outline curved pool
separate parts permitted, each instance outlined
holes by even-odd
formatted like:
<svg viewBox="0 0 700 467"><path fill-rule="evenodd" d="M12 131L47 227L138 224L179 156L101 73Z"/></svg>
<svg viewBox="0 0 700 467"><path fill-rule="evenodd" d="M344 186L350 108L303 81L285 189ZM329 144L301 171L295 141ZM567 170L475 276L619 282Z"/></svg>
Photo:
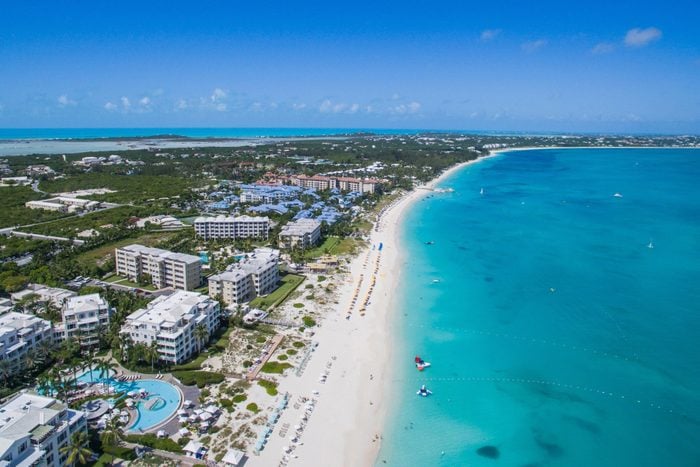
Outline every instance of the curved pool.
<svg viewBox="0 0 700 467"><path fill-rule="evenodd" d="M183 398L182 394L178 388L172 384L161 380L149 379L142 379L130 381L119 381L112 378L101 378L96 369L82 374L77 380L89 383L105 383L115 388L116 392L129 393L133 391L140 394L144 390L148 396L140 397L135 407L137 412L136 420L126 429L135 432L140 432L148 430L164 422L173 416L181 405Z"/></svg>

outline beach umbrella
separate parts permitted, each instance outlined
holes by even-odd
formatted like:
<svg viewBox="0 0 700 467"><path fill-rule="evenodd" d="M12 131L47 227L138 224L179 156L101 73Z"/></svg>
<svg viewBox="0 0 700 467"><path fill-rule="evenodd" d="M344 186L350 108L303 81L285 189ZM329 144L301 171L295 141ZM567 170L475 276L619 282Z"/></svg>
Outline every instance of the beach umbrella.
<svg viewBox="0 0 700 467"><path fill-rule="evenodd" d="M192 401L190 400L185 400L183 404L185 407L189 407L193 405Z"/></svg>
<svg viewBox="0 0 700 467"><path fill-rule="evenodd" d="M164 438L168 435L167 434L164 430L159 430L157 433L157 437L160 438Z"/></svg>
<svg viewBox="0 0 700 467"><path fill-rule="evenodd" d="M181 428L178 433L179 433L180 436L188 436L190 431L185 428Z"/></svg>
<svg viewBox="0 0 700 467"><path fill-rule="evenodd" d="M184 416L188 415L188 412L186 410L182 409L181 408L178 412L178 415L186 415Z"/></svg>
<svg viewBox="0 0 700 467"><path fill-rule="evenodd" d="M294 428L296 431L300 431L302 430L302 426L300 425L295 425Z"/></svg>

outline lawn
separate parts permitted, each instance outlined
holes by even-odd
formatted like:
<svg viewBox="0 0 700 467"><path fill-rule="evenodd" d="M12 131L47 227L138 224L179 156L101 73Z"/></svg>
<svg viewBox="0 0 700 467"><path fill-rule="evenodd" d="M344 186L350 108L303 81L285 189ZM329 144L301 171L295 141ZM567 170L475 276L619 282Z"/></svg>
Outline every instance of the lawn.
<svg viewBox="0 0 700 467"><path fill-rule="evenodd" d="M327 254L336 255L344 255L353 253L357 245L357 241L351 238L329 237L320 245L309 250L304 254L307 259L314 259Z"/></svg>
<svg viewBox="0 0 700 467"><path fill-rule="evenodd" d="M134 244L139 244L150 247L155 246L161 242L169 239L173 237L173 232L152 232L133 238L128 238L104 245L80 254L77 258L77 262L96 263L104 260L109 256L113 255L115 249L124 246Z"/></svg>
<svg viewBox="0 0 700 467"><path fill-rule="evenodd" d="M287 274L281 278L281 285L276 290L264 297L257 297L249 303L252 308L258 308L266 310L278 306L286 300L291 293L304 281L305 277L303 276L291 274Z"/></svg>

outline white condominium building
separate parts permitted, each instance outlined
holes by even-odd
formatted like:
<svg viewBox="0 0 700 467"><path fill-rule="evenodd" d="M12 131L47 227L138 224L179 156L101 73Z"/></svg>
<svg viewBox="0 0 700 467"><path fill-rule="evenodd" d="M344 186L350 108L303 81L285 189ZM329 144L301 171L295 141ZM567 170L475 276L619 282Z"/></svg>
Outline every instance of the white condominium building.
<svg viewBox="0 0 700 467"><path fill-rule="evenodd" d="M267 248L259 248L240 261L228 267L226 271L209 277L209 296L214 297L221 297L227 305L243 303L251 300L257 296L269 294L275 289L279 280L279 251Z"/></svg>
<svg viewBox="0 0 700 467"><path fill-rule="evenodd" d="M201 262L199 257L192 255L177 253L155 248L146 247L142 245L135 244L115 249L116 265L116 271L118 275L122 275L133 281L137 281L145 275L149 276L152 283L156 288L171 287L183 290L192 290L200 286L201 280Z"/></svg>
<svg viewBox="0 0 700 467"><path fill-rule="evenodd" d="M26 288L18 292L11 294L12 301L16 303L26 299L32 298L39 302L48 303L60 309L68 299L77 295L77 293L66 289L56 288L38 284L28 284Z"/></svg>
<svg viewBox="0 0 700 467"><path fill-rule="evenodd" d="M210 337L220 325L221 312L218 302L204 295L194 292L178 291L170 295L158 297L147 305L146 308L138 310L128 316L121 330L121 334L130 337L132 342L150 345L155 342L157 346L160 360L173 364L181 363L192 357L197 353L198 345L195 335L195 330L201 323L206 329Z"/></svg>
<svg viewBox="0 0 700 467"><path fill-rule="evenodd" d="M0 466L25 467L33 466L60 467L68 465L67 461L68 453L61 453L61 449L67 446L74 434L81 431L87 433L87 426L84 412L70 409L61 402L53 398L25 392L0 405Z"/></svg>
<svg viewBox="0 0 700 467"><path fill-rule="evenodd" d="M98 294L93 294L85 295L70 298L65 304L62 311L62 326L65 339L71 338L79 341L82 347L92 347L98 345L100 340L99 334L107 330L112 312L111 308L105 299Z"/></svg>
<svg viewBox="0 0 700 467"><path fill-rule="evenodd" d="M29 314L13 312L8 312L0 316L0 360L5 360L9 362L11 372L15 373L19 371L23 368L23 359L29 351L36 350L41 342L48 342L53 344L55 340L55 333L54 328L51 322Z"/></svg>
<svg viewBox="0 0 700 467"><path fill-rule="evenodd" d="M320 240L321 232L321 224L318 220L312 219L299 219L299 220L287 223L281 230L279 236L279 244L280 248L285 248L289 249L298 248L303 249L308 248L314 245Z"/></svg>
<svg viewBox="0 0 700 467"><path fill-rule="evenodd" d="M213 239L262 238L267 238L270 227L270 221L268 217L260 216L248 216L244 215L236 217L230 216L200 217L194 220L194 226L196 235L206 240Z"/></svg>

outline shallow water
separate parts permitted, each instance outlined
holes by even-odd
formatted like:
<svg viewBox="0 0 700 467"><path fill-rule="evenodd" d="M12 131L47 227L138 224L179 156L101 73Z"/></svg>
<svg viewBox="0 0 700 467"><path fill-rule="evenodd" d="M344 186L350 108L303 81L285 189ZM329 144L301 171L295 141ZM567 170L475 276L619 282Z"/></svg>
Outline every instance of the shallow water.
<svg viewBox="0 0 700 467"><path fill-rule="evenodd" d="M392 384L395 393L377 465L628 466L700 466L700 286L700 150L618 149L516 151L464 168L441 185L455 188L455 193L437 194L414 205L402 226L407 261L403 268L402 303L395 320L399 341ZM433 364L420 374L412 366L415 353ZM414 392L424 382L435 395L419 399Z"/></svg>

